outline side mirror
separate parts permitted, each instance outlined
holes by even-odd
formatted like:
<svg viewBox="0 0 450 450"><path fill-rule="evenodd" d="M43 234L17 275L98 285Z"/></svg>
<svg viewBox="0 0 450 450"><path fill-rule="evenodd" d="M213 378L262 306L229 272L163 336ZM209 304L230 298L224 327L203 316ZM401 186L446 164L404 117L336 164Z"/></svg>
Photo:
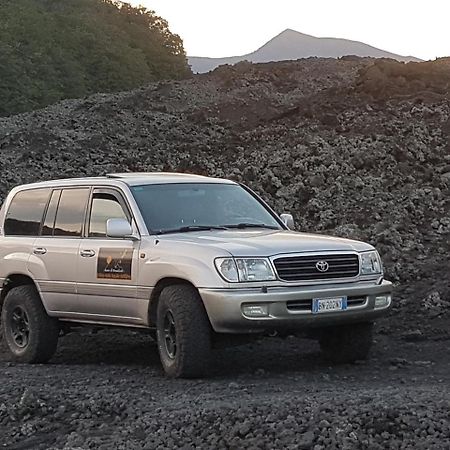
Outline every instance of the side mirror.
<svg viewBox="0 0 450 450"><path fill-rule="evenodd" d="M291 214L281 214L280 217L283 223L290 229L294 229L295 225L293 217Z"/></svg>
<svg viewBox="0 0 450 450"><path fill-rule="evenodd" d="M120 218L112 218L107 220L106 227L106 233L108 237L117 238L125 238L134 239L133 234L133 230L130 224L126 219Z"/></svg>

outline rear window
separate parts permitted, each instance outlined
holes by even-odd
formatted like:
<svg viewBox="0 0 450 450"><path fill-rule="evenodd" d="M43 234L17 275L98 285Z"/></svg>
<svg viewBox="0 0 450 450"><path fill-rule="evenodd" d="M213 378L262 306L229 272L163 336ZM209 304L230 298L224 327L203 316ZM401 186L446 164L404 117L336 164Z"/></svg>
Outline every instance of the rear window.
<svg viewBox="0 0 450 450"><path fill-rule="evenodd" d="M68 236L81 237L88 198L90 190L87 187L82 189L64 189L60 197L56 217L53 234L55 236Z"/></svg>
<svg viewBox="0 0 450 450"><path fill-rule="evenodd" d="M59 202L61 194L61 190L55 190L52 194L47 210L42 229L42 236L49 236L53 235L55 221L57 209Z"/></svg>
<svg viewBox="0 0 450 450"><path fill-rule="evenodd" d="M11 203L7 212L4 225L4 233L8 236L38 236L42 219L50 194L50 189L35 189L22 191L16 194Z"/></svg>

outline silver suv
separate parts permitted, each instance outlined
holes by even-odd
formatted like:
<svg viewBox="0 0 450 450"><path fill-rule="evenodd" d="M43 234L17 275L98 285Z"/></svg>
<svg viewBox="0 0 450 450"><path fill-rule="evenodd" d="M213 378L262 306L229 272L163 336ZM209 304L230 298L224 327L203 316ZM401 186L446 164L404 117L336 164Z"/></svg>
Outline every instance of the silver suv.
<svg viewBox="0 0 450 450"><path fill-rule="evenodd" d="M392 301L392 284L384 279L380 257L371 245L357 241L291 231L293 220L289 214L279 216L249 188L229 180L174 173L128 173L102 177L60 180L19 186L10 192L0 211L0 290L1 322L4 339L13 359L22 362L47 362L54 354L61 329L72 324L111 325L149 329L155 332L162 364L167 375L177 377L202 376L208 371L210 353L214 342L225 335L239 335L303 333L318 340L325 355L337 363L366 358L371 345L373 320L387 313Z"/></svg>

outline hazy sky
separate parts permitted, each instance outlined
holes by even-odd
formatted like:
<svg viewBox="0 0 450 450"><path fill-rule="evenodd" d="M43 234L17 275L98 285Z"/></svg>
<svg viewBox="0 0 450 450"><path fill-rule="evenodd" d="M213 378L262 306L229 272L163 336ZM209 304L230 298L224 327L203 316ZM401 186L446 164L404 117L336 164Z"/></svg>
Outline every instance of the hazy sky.
<svg viewBox="0 0 450 450"><path fill-rule="evenodd" d="M411 55L425 59L450 55L450 0L269 0L130 0L134 5L141 4L155 11L169 22L170 30L182 36L188 56L208 56L212 57L242 55L257 49L268 40L287 28L320 37L338 37L361 41L379 48L403 55Z"/></svg>

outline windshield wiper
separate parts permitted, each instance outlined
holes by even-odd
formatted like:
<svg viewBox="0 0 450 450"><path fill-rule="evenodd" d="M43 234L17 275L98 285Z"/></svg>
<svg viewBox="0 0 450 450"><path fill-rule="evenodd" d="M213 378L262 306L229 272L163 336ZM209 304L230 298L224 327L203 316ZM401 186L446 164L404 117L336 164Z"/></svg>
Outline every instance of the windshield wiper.
<svg viewBox="0 0 450 450"><path fill-rule="evenodd" d="M176 233L193 232L197 231L220 230L238 229L251 228L262 228L278 230L280 228L275 226L259 223L240 223L238 224L234 224L218 226L197 225L185 226L177 228L165 230L159 230L154 233L158 235Z"/></svg>
<svg viewBox="0 0 450 450"><path fill-rule="evenodd" d="M156 234L160 235L163 234L177 233L190 232L200 231L217 230L225 230L229 229L225 226L213 226L193 225L191 226L185 226L177 228L157 231Z"/></svg>
<svg viewBox="0 0 450 450"><path fill-rule="evenodd" d="M273 229L277 230L280 228L276 226L259 223L238 223L240 224L235 224L225 225L226 228L235 228L239 229L250 228L262 228Z"/></svg>

